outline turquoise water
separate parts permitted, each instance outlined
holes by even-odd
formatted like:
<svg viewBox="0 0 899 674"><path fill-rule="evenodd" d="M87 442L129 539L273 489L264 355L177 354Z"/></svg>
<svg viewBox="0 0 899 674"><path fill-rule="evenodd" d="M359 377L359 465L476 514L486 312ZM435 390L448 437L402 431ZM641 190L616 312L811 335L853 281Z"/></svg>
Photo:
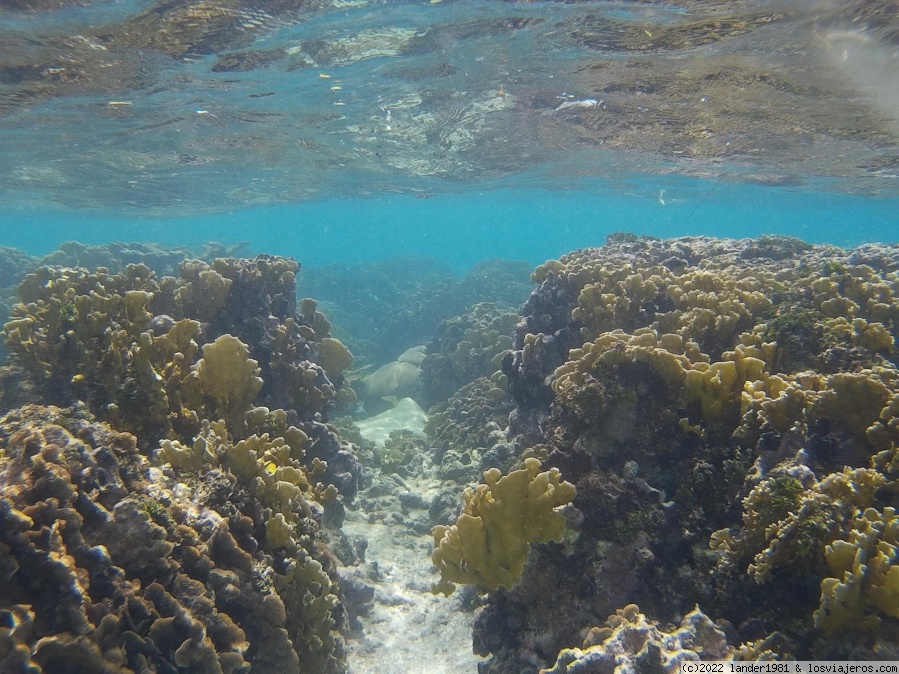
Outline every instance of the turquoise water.
<svg viewBox="0 0 899 674"><path fill-rule="evenodd" d="M688 233L738 237L777 232L842 245L896 238L899 186L899 62L896 20L888 6L872 0L779 2L493 2L369 2L365 0L120 2L21 0L0 5L0 201L0 242L40 253L69 238L95 243L118 239L152 240L173 244L248 239L255 250L294 255L306 264L359 260L412 252L437 256L459 267L486 256L511 256L538 262L572 248L600 243L608 231L629 230L663 237Z"/></svg>
<svg viewBox="0 0 899 674"><path fill-rule="evenodd" d="M565 192L508 189L424 198L400 195L322 201L291 205L249 208L222 214L174 218L135 218L96 213L85 214L17 209L0 216L1 242L42 256L61 243L71 239L94 245L116 240L157 242L198 247L209 240L226 243L249 242L249 251L293 256L306 267L341 262L350 264L405 255L422 255L434 257L461 271L479 260L494 257L521 259L536 265L576 248L601 245L609 232L626 231L658 237L701 235L738 238L781 233L813 242L852 247L868 241L899 241L899 198L872 197L733 184L694 179L668 179L665 188L627 186L617 190L574 190Z"/></svg>
<svg viewBox="0 0 899 674"><path fill-rule="evenodd" d="M843 497L800 537L798 571L773 587L734 570L721 551L709 552L710 534L739 530L746 493L772 488L772 522L816 510L797 505L845 464L891 474L874 507L896 506L896 341L899 336L895 247L849 252L864 242L899 243L899 8L885 0L0 0L0 311L0 407L0 672L15 671L32 656L47 672L218 671L270 674L538 674L617 611L617 622L638 602L653 622L700 604L736 645L785 657L899 657L897 612L877 617L869 604L845 620L875 628L863 638L820 633L816 611L825 560L809 553L850 535L853 499ZM524 592L465 590L448 599L430 594L432 526L455 522L464 493L489 467L510 471L523 456L541 457L587 493L566 522L577 535L539 550ZM534 286L531 269L576 249L600 246L616 231L661 238L787 236L846 250L807 248L796 241L657 243L622 236ZM43 257L66 243L145 242L177 249L62 250L50 261L111 266L139 258L159 272L44 269L17 283L39 263L4 247ZM751 427L777 412L774 390L789 379L789 407L813 390L794 424ZM578 348L599 324L603 349L637 354L599 361ZM132 488L109 487L101 463L148 480ZM158 617L180 601L192 627L181 635ZM278 437L253 463L235 444L261 439ZM673 331L647 356L653 324ZM223 666L197 645L209 629ZM172 582L171 556L192 576L189 583ZM719 358L754 386L710 369ZM62 517L66 492L88 513ZM703 380L701 401L672 393ZM652 638L633 672L658 659ZM236 259L218 259L210 241L234 247ZM109 428L135 434L136 440L109 440ZM744 557L754 558L747 510ZM34 466L55 477L25 483ZM703 658L734 656L692 644ZM133 608L154 595L160 611ZM36 517L10 516L10 501Z"/></svg>

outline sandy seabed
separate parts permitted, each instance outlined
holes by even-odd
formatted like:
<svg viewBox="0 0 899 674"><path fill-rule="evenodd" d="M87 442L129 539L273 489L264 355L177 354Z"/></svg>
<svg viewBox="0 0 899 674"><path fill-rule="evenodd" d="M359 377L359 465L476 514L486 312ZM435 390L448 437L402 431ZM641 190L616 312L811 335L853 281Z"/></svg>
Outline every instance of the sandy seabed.
<svg viewBox="0 0 899 674"><path fill-rule="evenodd" d="M367 539L366 563L369 568L376 562L378 574L366 580L375 587L374 601L369 611L361 617L362 630L354 632L348 642L349 674L453 674L476 673L480 658L472 653L471 623L475 614L463 607L459 592L448 598L430 593L430 584L438 578L428 555L432 541L430 535L417 535L400 524L370 523L364 509L348 511L342 530L350 537ZM415 492L424 495L436 488L438 481L427 478L410 478L405 481Z"/></svg>

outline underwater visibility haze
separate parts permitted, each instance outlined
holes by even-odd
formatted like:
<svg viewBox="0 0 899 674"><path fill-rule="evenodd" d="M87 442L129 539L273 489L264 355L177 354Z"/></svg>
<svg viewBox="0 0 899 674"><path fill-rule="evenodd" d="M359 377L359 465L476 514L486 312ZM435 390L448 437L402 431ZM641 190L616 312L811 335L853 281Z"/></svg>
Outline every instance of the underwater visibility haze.
<svg viewBox="0 0 899 674"><path fill-rule="evenodd" d="M675 674L686 661L899 660L899 20L896 0L0 0L0 673L573 674L577 672Z"/></svg>

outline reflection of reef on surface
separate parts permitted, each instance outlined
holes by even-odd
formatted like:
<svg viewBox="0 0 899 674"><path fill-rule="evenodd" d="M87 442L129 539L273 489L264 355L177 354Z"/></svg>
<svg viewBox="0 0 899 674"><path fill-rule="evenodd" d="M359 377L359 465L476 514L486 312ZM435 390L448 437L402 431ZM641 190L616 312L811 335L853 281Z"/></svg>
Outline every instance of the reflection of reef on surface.
<svg viewBox="0 0 899 674"><path fill-rule="evenodd" d="M625 179L634 171L735 176L762 184L801 185L829 177L844 191L888 192L897 167L895 108L884 93L896 80L889 67L899 34L895 4L878 0L759 7L757 2L641 2L619 9L616 3L500 2L480 4L475 17L460 3L436 3L416 8L323 0L263 3L256 0L150 2L134 13L81 9L77 34L58 10L71 4L63 0L37 0L8 5L12 19L42 12L41 33L7 30L0 35L1 133L17 151L0 169L9 196L39 194L68 207L96 208L98 203L141 212L218 211L237 206L389 191L423 194L454 189L451 184L482 186L509 176L559 176ZM261 168L283 172L282 180L251 181ZM86 114L95 120L90 130L71 121ZM40 124L23 112L41 105Z"/></svg>

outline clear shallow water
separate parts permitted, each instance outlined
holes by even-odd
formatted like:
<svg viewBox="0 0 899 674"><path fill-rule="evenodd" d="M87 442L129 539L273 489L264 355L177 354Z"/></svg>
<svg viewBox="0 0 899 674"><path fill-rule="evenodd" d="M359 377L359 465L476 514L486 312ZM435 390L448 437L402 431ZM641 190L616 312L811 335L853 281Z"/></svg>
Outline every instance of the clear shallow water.
<svg viewBox="0 0 899 674"><path fill-rule="evenodd" d="M334 222L363 210L384 236L383 219L396 223L392 210L419 215L423 227L441 219L393 198L396 194L460 199L436 210L477 216L509 209L506 190L521 190L529 200L553 197L542 210L578 209L597 194L625 200L603 210L627 227L636 210L641 229L677 227L690 200L695 204L710 186L678 183L676 176L694 176L729 184L782 186L810 193L808 202L770 191L717 190L709 204L732 202L736 211L823 208L817 190L895 198L899 176L899 23L893 4L879 0L776 2L682 0L678 2L431 2L188 0L173 3L11 0L0 7L0 196L7 207L23 208L39 219L58 210L133 221L137 218L225 214L258 206L312 204L294 215L308 234L314 219ZM252 210L237 218L245 228L275 216ZM651 212L662 188L668 191L664 216ZM714 209L705 207L686 223L712 222ZM172 233L158 220L162 239L182 237L180 222ZM557 194L579 189L591 195L579 200ZM648 197L646 205L631 202L631 192ZM745 218L764 232L763 217ZM364 197L359 206L334 201ZM495 193L495 200L479 201L481 192Z"/></svg>
<svg viewBox="0 0 899 674"><path fill-rule="evenodd" d="M619 191L607 190L559 192L511 189L424 198L401 195L324 201L285 206L256 207L222 214L174 218L121 217L108 214L12 209L0 216L1 242L37 255L46 254L68 239L96 245L113 240L164 242L169 245L199 246L209 241L248 242L250 251L294 255L305 267L341 262L348 264L400 255L422 255L434 257L461 271L483 258L497 257L523 259L535 265L576 248L601 244L609 232L626 231L655 236L707 235L738 238L781 233L814 242L850 247L869 241L899 241L899 198L871 197L730 184L698 179L668 179L657 191L652 183L626 186Z"/></svg>
<svg viewBox="0 0 899 674"><path fill-rule="evenodd" d="M317 282L332 293L309 291L334 321L335 334L354 349L359 375L434 337L441 319L460 319L468 298L495 299L496 290L529 292L526 267L494 265L453 285L444 278L445 265L460 272L486 258L513 258L534 265L622 230L659 237L702 235L743 238L777 233L845 247L899 239L899 11L892 0L497 1L493 0L0 0L0 244L43 256L70 239L93 245L121 239L199 248L209 241L249 244L239 253L291 255L322 275L298 276L301 297ZM353 672L398 671L398 647L407 648L408 671L476 671L468 614L423 592L431 569L420 537L414 550L392 532L374 539L369 525L380 504L356 521L370 542L370 560L385 561L386 577L374 570L380 593L366 638L351 644ZM361 269L351 265L398 256L419 258ZM434 485L416 485L430 499Z"/></svg>

